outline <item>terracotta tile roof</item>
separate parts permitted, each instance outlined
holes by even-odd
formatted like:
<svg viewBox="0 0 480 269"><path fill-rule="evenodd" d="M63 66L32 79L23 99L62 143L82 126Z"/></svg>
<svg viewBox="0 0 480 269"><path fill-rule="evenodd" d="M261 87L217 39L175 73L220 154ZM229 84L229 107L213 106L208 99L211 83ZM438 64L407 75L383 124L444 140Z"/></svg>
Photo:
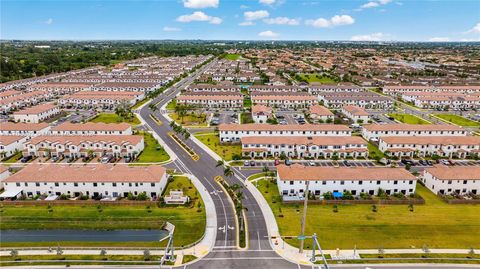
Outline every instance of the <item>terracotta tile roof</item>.
<svg viewBox="0 0 480 269"><path fill-rule="evenodd" d="M8 171L8 167L4 166L5 165L0 165L0 174L4 173L4 172Z"/></svg>
<svg viewBox="0 0 480 269"><path fill-rule="evenodd" d="M6 135L0 135L0 144L3 145L8 145L20 140L24 138L24 136Z"/></svg>
<svg viewBox="0 0 480 269"><path fill-rule="evenodd" d="M365 125L362 127L369 131L464 131L465 129L461 127L453 125L443 124L427 124L423 125L415 124L405 124L371 124Z"/></svg>
<svg viewBox="0 0 480 269"><path fill-rule="evenodd" d="M124 131L132 127L131 126L131 125L127 123L95 123L91 122L80 124L76 124L68 122L61 124L52 128L51 127L51 131Z"/></svg>
<svg viewBox="0 0 480 269"><path fill-rule="evenodd" d="M323 106L317 105L312 105L314 106L310 106L309 110L310 114L314 114L320 116L332 116L334 115L330 110Z"/></svg>
<svg viewBox="0 0 480 269"><path fill-rule="evenodd" d="M50 125L47 123L17 123L7 122L5 123L1 123L0 126L0 130L3 131L39 131L43 129L48 127Z"/></svg>
<svg viewBox="0 0 480 269"><path fill-rule="evenodd" d="M242 144L270 144L303 145L335 145L358 144L368 144L365 140L360 137L356 136L317 136L313 137L299 136L250 136L248 137L242 137L241 140Z"/></svg>
<svg viewBox="0 0 480 269"><path fill-rule="evenodd" d="M422 144L426 145L430 144L457 145L480 145L480 136L388 136L379 138L385 142L385 143L390 144Z"/></svg>
<svg viewBox="0 0 480 269"><path fill-rule="evenodd" d="M50 143L71 144L78 145L82 143L90 142L94 143L99 142L110 144L108 143L122 144L127 143L135 145L139 143L143 140L143 136L137 135L90 135L92 136L76 135L73 136L69 135L62 136L52 135L40 135L32 138L27 144L33 144L35 145L45 141Z"/></svg>
<svg viewBox="0 0 480 269"><path fill-rule="evenodd" d="M374 181L379 180L414 180L417 178L402 168L395 168L375 167L371 168L355 167L348 168L344 167L322 167L304 166L297 164L290 166L281 165L277 166L277 172L281 180L357 180L370 180Z"/></svg>
<svg viewBox="0 0 480 269"><path fill-rule="evenodd" d="M255 105L253 106L252 107L252 113L256 114L257 113L262 113L271 114L272 112L272 108L267 106L261 105Z"/></svg>
<svg viewBox="0 0 480 269"><path fill-rule="evenodd" d="M181 101L188 100L230 100L241 101L243 100L243 96L239 95L182 95L177 97L177 100Z"/></svg>
<svg viewBox="0 0 480 269"><path fill-rule="evenodd" d="M43 113L54 109L58 107L52 103L44 103L46 104L42 104L30 107L13 113L15 115L23 115L27 114L34 115Z"/></svg>
<svg viewBox="0 0 480 269"><path fill-rule="evenodd" d="M480 166L469 166L465 167L465 166L460 167L452 166L438 166L434 167L425 169L425 173L429 173L438 179L443 180L480 180Z"/></svg>
<svg viewBox="0 0 480 269"><path fill-rule="evenodd" d="M368 116L369 114L366 110L361 107L353 105L345 105L344 104L343 109L353 115L358 116Z"/></svg>
<svg viewBox="0 0 480 269"><path fill-rule="evenodd" d="M257 124L254 123L250 124L219 124L219 131L345 131L350 132L350 128L344 125L324 124L318 125L310 124L298 125L300 124L277 125L261 124Z"/></svg>
<svg viewBox="0 0 480 269"><path fill-rule="evenodd" d="M124 165L102 164L73 165L43 164L37 164L33 163L28 165L18 172L4 180L4 182L148 182L159 182L166 171L163 167L158 165L144 166L132 166Z"/></svg>

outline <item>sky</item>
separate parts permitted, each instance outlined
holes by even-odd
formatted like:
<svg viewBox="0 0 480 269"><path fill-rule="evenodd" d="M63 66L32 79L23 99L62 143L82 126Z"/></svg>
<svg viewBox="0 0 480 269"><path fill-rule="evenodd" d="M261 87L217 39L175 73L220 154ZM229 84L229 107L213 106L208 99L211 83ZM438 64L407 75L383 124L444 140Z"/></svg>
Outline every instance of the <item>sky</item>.
<svg viewBox="0 0 480 269"><path fill-rule="evenodd" d="M178 39L229 40L341 40L366 41L480 41L480 0L315 0L311 1L301 0L154 0L147 1L137 0L111 0L105 1L85 0L81 1L69 0L0 0L0 39L41 40L148 40Z"/></svg>

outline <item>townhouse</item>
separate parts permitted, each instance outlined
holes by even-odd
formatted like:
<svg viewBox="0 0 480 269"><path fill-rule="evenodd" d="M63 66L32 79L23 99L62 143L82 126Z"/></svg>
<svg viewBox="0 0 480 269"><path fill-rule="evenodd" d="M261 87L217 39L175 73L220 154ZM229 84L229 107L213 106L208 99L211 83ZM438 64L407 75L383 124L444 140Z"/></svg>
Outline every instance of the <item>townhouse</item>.
<svg viewBox="0 0 480 269"><path fill-rule="evenodd" d="M387 85L382 88L383 93L391 95L399 95L403 93L414 92L432 92L449 93L447 92L454 93L476 93L480 92L480 86L476 85L463 85L459 86L451 85L437 85L433 86L413 85Z"/></svg>
<svg viewBox="0 0 480 269"><path fill-rule="evenodd" d="M339 109L345 105L354 105L359 106L364 108L377 109L391 109L393 106L393 101L386 97L368 93L367 95L361 92L357 95L354 91L349 93L329 93L318 95L318 98L321 103L327 107L332 108Z"/></svg>
<svg viewBox="0 0 480 269"><path fill-rule="evenodd" d="M22 151L24 147L24 143L27 141L27 137L23 136L9 135L0 135L0 159L3 159L8 158L18 152Z"/></svg>
<svg viewBox="0 0 480 269"><path fill-rule="evenodd" d="M367 142L360 137L352 136L266 136L247 136L241 138L243 156L252 158L259 157L265 158L270 157L278 157L283 156L293 158L315 158L330 158L336 156L340 158L349 158L368 157Z"/></svg>
<svg viewBox="0 0 480 269"><path fill-rule="evenodd" d="M341 111L346 117L350 119L355 123L368 123L370 120L370 116L368 112L363 108L358 106L352 105L343 105Z"/></svg>
<svg viewBox="0 0 480 269"><path fill-rule="evenodd" d="M11 175L9 168L3 165L0 165L0 189L3 188L4 188L3 183L3 181Z"/></svg>
<svg viewBox="0 0 480 269"><path fill-rule="evenodd" d="M309 85L307 88L308 92L313 95L318 95L326 93L339 92L360 92L365 91L360 87L353 84L348 85L344 84L322 84L320 85Z"/></svg>
<svg viewBox="0 0 480 269"><path fill-rule="evenodd" d="M294 86L274 85L252 85L247 89L251 92L276 92L274 93L283 92L301 92L304 90L298 86Z"/></svg>
<svg viewBox="0 0 480 269"><path fill-rule="evenodd" d="M186 87L186 91L195 92L234 92L236 93L241 91L241 88L238 86L233 84L231 85L226 85L206 84L192 84Z"/></svg>
<svg viewBox="0 0 480 269"><path fill-rule="evenodd" d="M449 110L473 110L480 109L480 96L461 95L463 96L442 96L442 92L437 95L435 96L422 96L415 98L414 102L415 106L426 109Z"/></svg>
<svg viewBox="0 0 480 269"><path fill-rule="evenodd" d="M84 109L93 109L114 110L119 104L126 103L131 106L135 105L139 101L145 99L145 94L140 92L136 92L120 91L116 92L100 91L81 91L68 96L66 96L59 100L59 105L64 108L71 109L81 108Z"/></svg>
<svg viewBox="0 0 480 269"><path fill-rule="evenodd" d="M181 95L176 98L178 104L184 104L201 107L216 108L239 108L243 107L243 99L244 99L242 94L226 94L225 92L221 94L204 94L206 93L198 94L192 94Z"/></svg>
<svg viewBox="0 0 480 269"><path fill-rule="evenodd" d="M13 110L22 108L37 104L43 101L47 101L53 98L54 94L50 92L44 91L33 91L29 92L23 92L20 94L14 95L0 100L0 113L6 114Z"/></svg>
<svg viewBox="0 0 480 269"><path fill-rule="evenodd" d="M6 122L0 124L0 135L4 135L23 136L27 137L27 140L33 137L40 135L46 134L50 129L49 124L45 123L18 123Z"/></svg>
<svg viewBox="0 0 480 269"><path fill-rule="evenodd" d="M251 110L252 117L255 123L260 123L258 124L267 123L268 118L272 118L272 108L267 106L261 105L253 105L251 109L252 111Z"/></svg>
<svg viewBox="0 0 480 269"><path fill-rule="evenodd" d="M56 157L79 158L88 156L91 154L98 156L111 155L115 157L129 157L134 158L140 154L144 148L144 141L143 136L137 135L107 135L81 136L69 135L65 136L41 135L33 138L29 141L25 143L25 148L23 152L23 156L50 157Z"/></svg>
<svg viewBox="0 0 480 269"><path fill-rule="evenodd" d="M66 122L65 123L52 127L49 132L50 135L59 135L63 136L68 135L84 135L88 136L99 135L131 135L133 134L131 125L127 123L100 123L89 122L81 124L77 124Z"/></svg>
<svg viewBox="0 0 480 269"><path fill-rule="evenodd" d="M400 124L395 123L391 124L371 124L363 125L362 130L362 135L366 140L377 139L383 136L464 136L468 135L468 131L461 127L453 125L441 124L436 125L432 124L432 125Z"/></svg>
<svg viewBox="0 0 480 269"><path fill-rule="evenodd" d="M32 123L38 123L46 120L60 113L60 109L55 105L51 103L46 103L27 108L13 113L13 119L15 122Z"/></svg>
<svg viewBox="0 0 480 269"><path fill-rule="evenodd" d="M424 171L422 179L426 187L436 194L446 195L453 194L458 194L462 195L469 194L480 195L480 166L470 166L466 167L450 166L434 166L436 167L426 168Z"/></svg>
<svg viewBox="0 0 480 269"><path fill-rule="evenodd" d="M325 124L319 125L308 124L300 125L296 124L284 125L279 125L259 124L254 123L250 124L219 124L219 134L221 142L240 142L240 138L251 136L281 136L285 137L294 136L311 136L309 137L318 136L351 136L351 129L344 125Z"/></svg>
<svg viewBox="0 0 480 269"><path fill-rule="evenodd" d="M4 180L4 186L6 192L16 193L30 197L38 195L60 195L64 194L71 197L76 197L83 195L94 198L109 197L126 197L131 193L135 195L145 192L147 196L153 199L160 196L164 190L167 183L167 176L165 168L159 165L143 166L114 165L108 164L66 165L38 164L34 163L28 165L19 171Z"/></svg>
<svg viewBox="0 0 480 269"><path fill-rule="evenodd" d="M379 143L379 149L386 154L390 156L403 157L403 156L414 157L423 157L436 155L442 157L452 158L453 157L462 158L478 156L480 153L480 136L385 136L380 138Z"/></svg>
<svg viewBox="0 0 480 269"><path fill-rule="evenodd" d="M309 192L317 196L321 196L328 192L342 194L349 191L353 196L358 196L362 193L373 195L377 195L380 188L388 195L399 193L407 195L415 193L417 178L402 168L396 168L374 167L369 168L357 167L345 168L347 167L328 167L304 166L297 164L289 166L281 165L277 166L277 184L280 195L285 199L304 199L306 187L308 185Z"/></svg>
<svg viewBox="0 0 480 269"><path fill-rule="evenodd" d="M40 90L44 91L51 92L57 95L69 94L85 90L89 90L93 84L91 83L82 83L60 82L47 82L49 83L45 83L30 85L27 89L27 90L32 91Z"/></svg>
<svg viewBox="0 0 480 269"><path fill-rule="evenodd" d="M294 93L260 92L256 93L252 92L251 97L252 103L255 105L263 105L281 109L296 109L307 108L317 103L317 99L313 96L306 93Z"/></svg>
<svg viewBox="0 0 480 269"><path fill-rule="evenodd" d="M334 115L330 110L323 106L317 104L309 107L309 111L310 119L315 120L320 120L324 122L333 122L334 118Z"/></svg>
<svg viewBox="0 0 480 269"><path fill-rule="evenodd" d="M104 82L91 87L91 91L103 91L126 92L139 92L146 93L154 91L156 89L161 87L162 85L161 83L147 82Z"/></svg>

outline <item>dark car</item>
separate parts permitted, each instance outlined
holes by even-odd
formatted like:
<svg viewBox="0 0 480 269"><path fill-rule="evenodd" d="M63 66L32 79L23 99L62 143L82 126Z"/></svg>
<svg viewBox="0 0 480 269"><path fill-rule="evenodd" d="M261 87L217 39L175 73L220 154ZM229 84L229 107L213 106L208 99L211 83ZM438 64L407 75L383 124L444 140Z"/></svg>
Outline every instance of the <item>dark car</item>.
<svg viewBox="0 0 480 269"><path fill-rule="evenodd" d="M277 159L276 158L274 162L275 166L280 164L280 161Z"/></svg>
<svg viewBox="0 0 480 269"><path fill-rule="evenodd" d="M418 163L422 166L426 166L427 164L428 163L424 160L419 160Z"/></svg>
<svg viewBox="0 0 480 269"><path fill-rule="evenodd" d="M433 162L429 160L426 161L427 165L432 166L433 164Z"/></svg>
<svg viewBox="0 0 480 269"><path fill-rule="evenodd" d="M285 165L290 166L291 165L291 161L289 159L285 159Z"/></svg>
<svg viewBox="0 0 480 269"><path fill-rule="evenodd" d="M253 161L250 161L250 166L255 166L255 161L251 160Z"/></svg>
<svg viewBox="0 0 480 269"><path fill-rule="evenodd" d="M352 165L346 160L344 160L343 163L345 166L349 167Z"/></svg>
<svg viewBox="0 0 480 269"><path fill-rule="evenodd" d="M32 159L32 156L25 156L21 158L21 162L24 163L26 163Z"/></svg>
<svg viewBox="0 0 480 269"><path fill-rule="evenodd" d="M414 165L414 164L413 160L409 159L402 159L401 162L406 165Z"/></svg>

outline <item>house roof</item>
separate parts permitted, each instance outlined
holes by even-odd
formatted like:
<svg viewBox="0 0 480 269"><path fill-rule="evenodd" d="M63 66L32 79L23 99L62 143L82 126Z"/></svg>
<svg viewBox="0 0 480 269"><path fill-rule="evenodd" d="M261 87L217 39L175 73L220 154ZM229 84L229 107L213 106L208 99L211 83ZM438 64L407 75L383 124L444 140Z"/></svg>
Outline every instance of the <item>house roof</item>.
<svg viewBox="0 0 480 269"><path fill-rule="evenodd" d="M454 166L438 166L434 167L425 169L425 173L429 173L437 179L440 180L480 180L480 166L469 166L465 167L465 166L460 167Z"/></svg>
<svg viewBox="0 0 480 269"><path fill-rule="evenodd" d="M100 123L102 122L96 123L91 122L80 124L76 124L68 122L59 125L52 128L51 127L51 131L124 131L132 127L131 126L131 125L127 123Z"/></svg>
<svg viewBox="0 0 480 269"><path fill-rule="evenodd" d="M421 144L426 145L430 144L447 145L480 145L480 136L388 136L380 138L387 144Z"/></svg>
<svg viewBox="0 0 480 269"><path fill-rule="evenodd" d="M317 136L313 137L299 136L248 136L246 137L242 137L241 140L242 144L271 144L302 145L335 145L358 144L368 144L365 140L360 137L356 136Z"/></svg>
<svg viewBox="0 0 480 269"><path fill-rule="evenodd" d="M313 125L315 124L306 124L302 125L296 124L278 125L262 124L257 124L254 123L250 124L219 124L219 131L345 131L349 132L352 130L345 125L323 124Z"/></svg>
<svg viewBox="0 0 480 269"><path fill-rule="evenodd" d="M445 124L426 124L422 125L418 124L399 124L393 123L395 124L371 124L365 125L362 127L369 131L464 131L465 129L461 127L453 125Z"/></svg>

